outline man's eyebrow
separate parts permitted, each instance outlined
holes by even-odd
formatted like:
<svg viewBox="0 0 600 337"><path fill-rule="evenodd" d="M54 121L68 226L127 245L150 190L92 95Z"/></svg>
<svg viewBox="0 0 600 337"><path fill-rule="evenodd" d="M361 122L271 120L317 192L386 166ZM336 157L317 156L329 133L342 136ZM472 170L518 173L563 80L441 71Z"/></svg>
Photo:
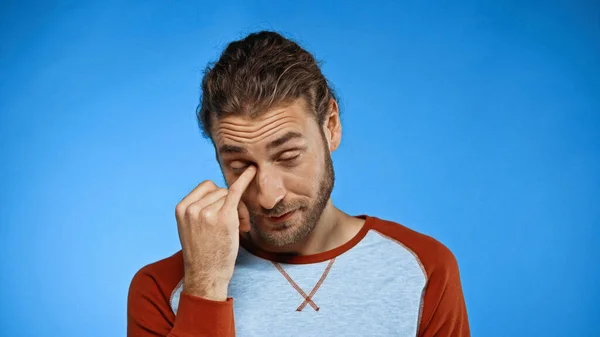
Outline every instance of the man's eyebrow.
<svg viewBox="0 0 600 337"><path fill-rule="evenodd" d="M248 151L244 148L239 146L225 144L220 147L219 148L219 153L224 154L236 154L245 153Z"/></svg>
<svg viewBox="0 0 600 337"><path fill-rule="evenodd" d="M303 138L303 135L297 132L291 131L285 134L277 139L272 141L268 144L267 145L267 149L271 150L272 149L280 146L293 139L298 138Z"/></svg>

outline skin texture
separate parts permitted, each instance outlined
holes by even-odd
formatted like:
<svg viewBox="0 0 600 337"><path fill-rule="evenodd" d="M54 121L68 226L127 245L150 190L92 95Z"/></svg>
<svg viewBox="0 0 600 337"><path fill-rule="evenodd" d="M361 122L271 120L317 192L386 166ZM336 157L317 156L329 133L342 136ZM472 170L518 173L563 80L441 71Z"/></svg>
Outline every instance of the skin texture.
<svg viewBox="0 0 600 337"><path fill-rule="evenodd" d="M342 244L358 232L363 221L348 216L334 207L330 199L334 181L334 174L330 153L338 148L341 138L341 126L337 103L331 99L329 113L322 126L318 125L302 98L291 103L274 108L253 119L243 116L228 116L213 122L212 135L223 174L229 186L248 167L256 167L256 175L240 199L249 211L251 222L249 237L254 243L269 251L303 254L316 253ZM286 221L275 221L271 217L281 215L290 211L294 211Z"/></svg>

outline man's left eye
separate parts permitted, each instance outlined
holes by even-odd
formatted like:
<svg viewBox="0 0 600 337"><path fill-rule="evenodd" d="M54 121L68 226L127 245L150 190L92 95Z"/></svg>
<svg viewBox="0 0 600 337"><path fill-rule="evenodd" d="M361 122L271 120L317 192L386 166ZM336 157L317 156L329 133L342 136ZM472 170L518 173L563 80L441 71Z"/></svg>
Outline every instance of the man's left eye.
<svg viewBox="0 0 600 337"><path fill-rule="evenodd" d="M287 162L292 161L296 159L301 155L297 153L296 154L288 155L281 155L283 156L279 157L279 161Z"/></svg>

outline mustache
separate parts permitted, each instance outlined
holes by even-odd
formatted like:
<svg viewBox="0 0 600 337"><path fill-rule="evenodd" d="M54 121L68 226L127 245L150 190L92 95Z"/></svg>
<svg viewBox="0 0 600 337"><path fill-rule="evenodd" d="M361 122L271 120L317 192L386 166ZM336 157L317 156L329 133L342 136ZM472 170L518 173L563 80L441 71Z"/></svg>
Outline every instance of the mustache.
<svg viewBox="0 0 600 337"><path fill-rule="evenodd" d="M308 203L303 200L296 200L287 202L281 201L276 204L273 208L269 209L264 208L260 206L260 211L257 213L265 217L277 217L287 213L294 210L307 207Z"/></svg>

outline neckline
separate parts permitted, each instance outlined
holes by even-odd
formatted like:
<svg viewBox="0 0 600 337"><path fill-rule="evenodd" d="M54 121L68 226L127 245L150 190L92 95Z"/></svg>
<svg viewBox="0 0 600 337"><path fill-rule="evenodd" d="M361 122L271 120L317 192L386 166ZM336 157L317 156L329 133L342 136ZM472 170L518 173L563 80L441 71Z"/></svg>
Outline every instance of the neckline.
<svg viewBox="0 0 600 337"><path fill-rule="evenodd" d="M366 220L357 234L347 242L337 247L327 251L315 254L307 255L298 255L278 253L269 252L264 250L248 240L240 236L240 246L251 254L264 259L274 262L289 264L309 264L318 263L330 260L343 254L358 244L366 235L371 227L372 217L365 215L358 215L357 218Z"/></svg>

